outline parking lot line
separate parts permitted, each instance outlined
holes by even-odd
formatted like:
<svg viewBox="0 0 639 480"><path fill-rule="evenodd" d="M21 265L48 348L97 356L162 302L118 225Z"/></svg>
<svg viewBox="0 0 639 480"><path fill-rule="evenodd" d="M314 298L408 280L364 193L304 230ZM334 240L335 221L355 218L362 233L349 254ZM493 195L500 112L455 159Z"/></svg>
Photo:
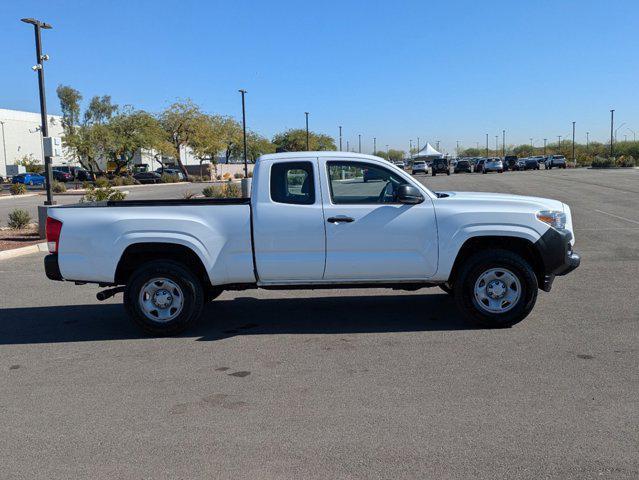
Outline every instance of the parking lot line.
<svg viewBox="0 0 639 480"><path fill-rule="evenodd" d="M639 221L633 220L634 219L629 219L625 217L619 216L614 214L599 210L595 210L596 212L611 216L612 217L627 221L635 224L639 225Z"/></svg>

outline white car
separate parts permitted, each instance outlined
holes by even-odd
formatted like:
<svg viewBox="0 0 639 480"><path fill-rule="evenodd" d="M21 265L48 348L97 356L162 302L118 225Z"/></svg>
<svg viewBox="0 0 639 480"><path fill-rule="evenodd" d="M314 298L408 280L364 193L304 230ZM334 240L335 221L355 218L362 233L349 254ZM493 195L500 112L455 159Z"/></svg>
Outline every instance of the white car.
<svg viewBox="0 0 639 480"><path fill-rule="evenodd" d="M425 161L414 161L412 165L411 173L415 175L418 173L422 173L427 174L428 172L428 166Z"/></svg>
<svg viewBox="0 0 639 480"><path fill-rule="evenodd" d="M581 259L573 250L574 240L570 207L560 201L505 194L431 191L406 172L375 156L338 152L299 152L264 155L256 163L250 198L220 199L129 200L50 207L46 227L49 252L44 261L47 278L112 287L97 294L100 301L123 291L126 311L141 328L153 335L172 335L188 329L202 314L204 303L217 297L223 290L369 287L413 290L436 285L453 294L460 311L469 319L489 327L509 327L524 319L535 305L538 289L549 291L556 275L563 275L577 268ZM364 182L364 172L369 172L369 182Z"/></svg>

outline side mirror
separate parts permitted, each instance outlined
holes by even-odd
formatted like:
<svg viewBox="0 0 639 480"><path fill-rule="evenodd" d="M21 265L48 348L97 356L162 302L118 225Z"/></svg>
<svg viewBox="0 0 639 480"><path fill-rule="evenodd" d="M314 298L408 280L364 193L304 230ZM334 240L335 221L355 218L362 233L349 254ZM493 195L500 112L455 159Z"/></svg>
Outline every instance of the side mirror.
<svg viewBox="0 0 639 480"><path fill-rule="evenodd" d="M403 184L398 187L397 194L397 199L400 203L407 204L418 204L423 202L424 200L423 196L419 190L415 187L407 184Z"/></svg>

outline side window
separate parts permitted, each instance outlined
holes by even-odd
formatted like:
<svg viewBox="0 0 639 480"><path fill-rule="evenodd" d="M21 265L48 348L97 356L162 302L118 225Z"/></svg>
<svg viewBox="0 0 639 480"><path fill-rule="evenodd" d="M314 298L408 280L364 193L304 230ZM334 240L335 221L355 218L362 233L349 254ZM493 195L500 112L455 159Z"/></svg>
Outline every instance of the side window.
<svg viewBox="0 0 639 480"><path fill-rule="evenodd" d="M315 191L314 184L313 167L311 162L282 162L272 165L270 177L270 188L271 198L274 202L292 204L302 204L307 205L315 203Z"/></svg>
<svg viewBox="0 0 639 480"><path fill-rule="evenodd" d="M334 204L362 204L397 203L397 188L401 185L407 183L403 178L387 169L376 165L358 162L341 161L327 162L328 173L330 181L331 199Z"/></svg>

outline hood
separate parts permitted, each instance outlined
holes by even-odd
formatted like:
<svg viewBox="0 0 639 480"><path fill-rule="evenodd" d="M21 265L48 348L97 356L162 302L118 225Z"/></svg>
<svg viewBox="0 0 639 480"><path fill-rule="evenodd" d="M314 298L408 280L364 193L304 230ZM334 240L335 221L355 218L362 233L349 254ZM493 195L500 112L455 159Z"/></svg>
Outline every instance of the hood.
<svg viewBox="0 0 639 480"><path fill-rule="evenodd" d="M506 204L514 204L522 206L528 206L534 209L540 209L565 211L564 204L557 200L539 197L525 196L508 194L481 192L439 192L446 194L450 200L457 201L464 201L497 204L495 203Z"/></svg>

